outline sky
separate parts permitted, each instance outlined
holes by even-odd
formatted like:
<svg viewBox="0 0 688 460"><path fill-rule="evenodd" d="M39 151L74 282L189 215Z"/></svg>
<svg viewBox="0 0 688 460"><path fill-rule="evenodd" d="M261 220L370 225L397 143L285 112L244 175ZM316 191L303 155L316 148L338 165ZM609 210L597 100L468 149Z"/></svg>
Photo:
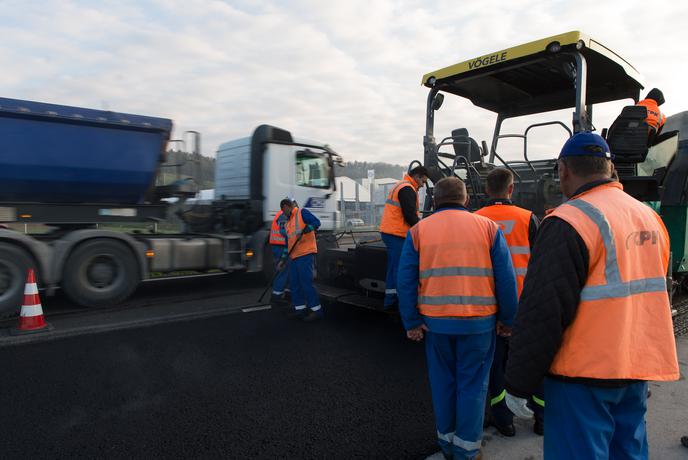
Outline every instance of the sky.
<svg viewBox="0 0 688 460"><path fill-rule="evenodd" d="M660 87L667 101L661 108L668 115L688 109L688 91L684 88L688 67L684 45L688 42L684 30L688 17L688 2L621 0L604 1L594 0L561 1L537 0L426 1L348 0L344 3L315 0L254 1L186 0L54 1L0 0L0 96L169 118L175 120L174 138L181 138L186 130L202 132L202 153L212 157L221 142L250 135L259 124L270 124L289 130L295 136L328 143L348 161L383 161L406 165L414 159L422 159L427 89L420 84L423 73L533 40L573 30L581 30L620 54L641 72L649 88ZM452 128L465 127L478 141L491 139L495 116L458 97L448 97L437 116L436 137L449 135ZM545 127L528 140L536 158L556 155L564 131ZM595 124L599 129L609 125L625 102L595 110ZM519 159L523 145L505 144L500 153L510 159ZM504 128L521 134L528 122L516 119ZM571 121L571 110L540 119Z"/></svg>

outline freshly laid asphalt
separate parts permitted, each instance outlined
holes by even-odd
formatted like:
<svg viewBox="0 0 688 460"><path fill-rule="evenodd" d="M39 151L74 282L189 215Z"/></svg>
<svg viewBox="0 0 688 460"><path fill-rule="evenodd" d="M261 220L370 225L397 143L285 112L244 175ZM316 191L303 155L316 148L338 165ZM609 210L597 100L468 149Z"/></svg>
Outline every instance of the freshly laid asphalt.
<svg viewBox="0 0 688 460"><path fill-rule="evenodd" d="M96 334L0 349L0 359L6 371L0 380L0 406L4 415L0 420L0 455L4 458L423 458L435 450L433 423L422 346L405 340L399 322L374 312L334 309L323 322L309 324L285 319L281 310L269 310Z"/></svg>

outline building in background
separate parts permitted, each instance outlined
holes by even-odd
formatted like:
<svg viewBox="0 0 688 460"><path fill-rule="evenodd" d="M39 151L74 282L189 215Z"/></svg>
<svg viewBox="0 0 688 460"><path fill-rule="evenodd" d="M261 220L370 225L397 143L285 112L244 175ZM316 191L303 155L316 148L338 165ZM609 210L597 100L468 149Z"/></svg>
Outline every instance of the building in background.
<svg viewBox="0 0 688 460"><path fill-rule="evenodd" d="M344 176L336 177L336 182L338 197L338 208L341 214L342 223L346 223L348 219L361 219L367 225L373 225L371 222L371 198L369 189L351 178Z"/></svg>

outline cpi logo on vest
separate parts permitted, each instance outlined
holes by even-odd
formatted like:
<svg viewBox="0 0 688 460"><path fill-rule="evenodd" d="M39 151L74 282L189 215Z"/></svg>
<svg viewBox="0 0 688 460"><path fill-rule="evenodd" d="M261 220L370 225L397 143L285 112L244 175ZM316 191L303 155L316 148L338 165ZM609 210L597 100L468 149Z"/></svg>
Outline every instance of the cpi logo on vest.
<svg viewBox="0 0 688 460"><path fill-rule="evenodd" d="M632 244L636 246L643 246L646 242L650 242L652 245L656 245L658 240L658 231L636 231L628 235L626 239L626 248L629 249Z"/></svg>

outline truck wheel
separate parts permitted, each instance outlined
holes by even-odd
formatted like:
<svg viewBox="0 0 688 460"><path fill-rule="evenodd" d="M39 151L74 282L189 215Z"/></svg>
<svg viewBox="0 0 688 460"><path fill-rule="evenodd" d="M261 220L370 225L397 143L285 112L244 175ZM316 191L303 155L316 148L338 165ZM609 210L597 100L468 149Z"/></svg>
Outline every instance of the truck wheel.
<svg viewBox="0 0 688 460"><path fill-rule="evenodd" d="M22 303L25 283L28 269L35 266L30 254L23 249L13 244L0 243L0 317L7 317L12 316L18 312Z"/></svg>
<svg viewBox="0 0 688 460"><path fill-rule="evenodd" d="M131 295L138 285L140 277L138 264L131 250L123 244L114 240L97 239L88 241L78 246L70 255L65 265L62 286L70 300L82 306L89 307L104 307L118 304Z"/></svg>

